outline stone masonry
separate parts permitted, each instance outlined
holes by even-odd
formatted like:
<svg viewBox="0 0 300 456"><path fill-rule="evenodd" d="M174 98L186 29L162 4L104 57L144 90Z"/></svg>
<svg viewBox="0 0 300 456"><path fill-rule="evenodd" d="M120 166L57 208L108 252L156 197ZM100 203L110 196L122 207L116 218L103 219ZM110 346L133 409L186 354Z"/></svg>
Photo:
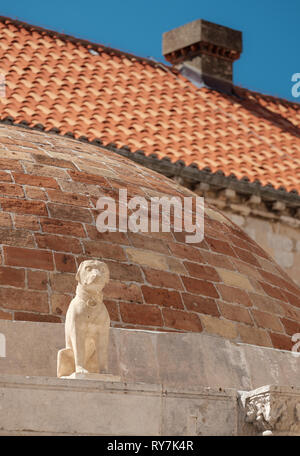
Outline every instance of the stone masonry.
<svg viewBox="0 0 300 456"><path fill-rule="evenodd" d="M129 197L139 195L149 200L152 196L195 196L193 192L157 173L105 149L52 134L10 126L0 125L0 138L2 157L0 163L0 232L1 250L0 281L1 319L58 322L63 322L66 311L75 291L75 272L82 260L95 258L105 260L110 270L111 280L104 290L105 303L114 327L168 331L201 332L218 335L234 341L289 350L294 346L290 336L300 331L300 300L298 287L264 250L233 222L219 211L205 203L205 234L203 242L192 244L185 243L186 232L135 233L131 232L98 233L95 224L98 213L96 206L99 195L118 196L118 189L126 187Z"/></svg>

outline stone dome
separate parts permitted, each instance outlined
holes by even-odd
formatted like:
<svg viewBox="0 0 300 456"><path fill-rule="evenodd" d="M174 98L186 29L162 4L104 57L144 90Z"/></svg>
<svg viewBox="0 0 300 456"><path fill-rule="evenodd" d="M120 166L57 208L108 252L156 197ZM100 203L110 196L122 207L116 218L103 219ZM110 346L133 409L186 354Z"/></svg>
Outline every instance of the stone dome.
<svg viewBox="0 0 300 456"><path fill-rule="evenodd" d="M299 289L283 270L245 233L222 214L205 203L205 236L202 242L195 244L185 242L185 233L175 232L142 233L124 232L99 233L96 227L97 210L96 203L100 195L115 196L120 188L127 188L128 196L140 195L148 199L152 196L192 196L192 192L159 174L104 148L53 134L0 124L1 157L0 162L0 224L1 246L0 287L0 319L62 323L76 286L75 273L82 259L98 258L106 262L110 270L111 280L104 290L104 298L114 327L164 331L206 332L239 342L284 349L292 348L291 335L300 331L300 306Z"/></svg>

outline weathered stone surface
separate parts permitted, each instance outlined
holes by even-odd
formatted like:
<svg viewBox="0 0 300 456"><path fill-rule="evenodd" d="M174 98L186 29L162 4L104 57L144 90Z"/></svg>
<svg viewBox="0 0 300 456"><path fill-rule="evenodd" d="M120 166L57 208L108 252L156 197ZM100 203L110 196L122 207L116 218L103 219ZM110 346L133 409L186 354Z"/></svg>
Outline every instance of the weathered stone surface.
<svg viewBox="0 0 300 456"><path fill-rule="evenodd" d="M1 426L0 435L111 435L198 436L286 435L300 436L300 387L294 387L267 385L252 391L239 391L235 389L185 386L179 388L158 384L123 382L117 377L104 378L100 375L94 374L94 378L87 379L84 374L77 374L71 379L7 375L0 374L1 413Z"/></svg>
<svg viewBox="0 0 300 456"><path fill-rule="evenodd" d="M7 321L0 320L0 331L6 338L6 358L0 358L0 372L10 374L44 376L56 376L56 365L57 351L64 345L64 328L63 324L42 323L37 323L21 321L17 321L10 325L6 325Z"/></svg>
<svg viewBox="0 0 300 456"><path fill-rule="evenodd" d="M297 281L300 262L298 225L287 227L290 210L287 203L287 214L276 206L267 222L257 223L259 214L253 217L255 206L261 213L267 211L263 200L250 183L241 182L192 167L182 167L177 164L136 154L137 163L105 148L42 132L25 131L20 127L4 125L0 127L2 151L6 158L0 160L0 173L1 189L0 240L2 244L0 290L2 301L0 319L62 322L75 290L75 271L82 261L89 259L108 260L112 279L102 292L109 303L111 325L119 328L170 331L200 332L219 335L235 342L254 343L281 349L291 349L291 331L297 332L300 315L299 289L270 257L269 253L287 264L290 257L294 260L290 269ZM99 233L95 224L98 218L97 197L105 195L118 199L119 190L126 187L129 196L144 196L148 202L150 197L194 196L201 191L205 193L205 238L200 242L189 244L186 231L177 232L173 223L179 214L171 214L171 231L152 233L115 232ZM201 40L205 36L218 46L223 46L232 31L201 21ZM216 208L223 207L235 215L234 220L254 235L260 243L266 242L267 253L227 217ZM140 159L142 164L156 167L161 162L157 169L171 176L176 174L176 182L139 164ZM194 186L196 193L180 186L177 182L189 185L200 177L204 178L202 184ZM264 195L275 196L275 190L261 189ZM241 197L240 190L252 189L248 196ZM214 58L220 58L219 49L213 48ZM290 194L287 200L296 202L298 197ZM274 210L281 218L274 219ZM210 207L210 200L218 207Z"/></svg>
<svg viewBox="0 0 300 456"><path fill-rule="evenodd" d="M113 375L119 375L124 382L134 382L159 383L176 388L184 387L210 386L214 388L236 388L240 390L251 390L267 384L300 386L300 355L287 351L225 341L222 337L200 333L172 333L111 328L110 332L108 370ZM57 352L64 344L64 324L58 324L0 320L0 331L6 338L6 358L0 358L0 372L9 374L43 376L55 377Z"/></svg>
<svg viewBox="0 0 300 456"><path fill-rule="evenodd" d="M229 271L225 269L217 268L217 270L219 274L223 280L225 284L232 286L241 288L243 290L253 291L253 288L247 277L241 274L231 271Z"/></svg>
<svg viewBox="0 0 300 456"><path fill-rule="evenodd" d="M237 420L238 418L236 394L234 390L214 390L211 388L201 388L190 388L186 391L178 389L178 390L171 389L166 391L166 398L163 397L164 405L164 412L162 424L162 435L174 435L178 436L182 435L199 436L232 436L237 434Z"/></svg>
<svg viewBox="0 0 300 456"><path fill-rule="evenodd" d="M236 390L217 391L210 388L189 388L183 389L165 388L160 385L153 385L145 383L127 383L77 379L57 379L46 377L25 377L0 375L1 408L2 414L0 435L146 435L217 435L235 435L237 426Z"/></svg>
<svg viewBox="0 0 300 456"><path fill-rule="evenodd" d="M131 248L127 248L126 251L129 260L135 263L152 268L160 270L167 270L168 268L167 261L165 256L159 253L154 252L145 250L140 250Z"/></svg>
<svg viewBox="0 0 300 456"><path fill-rule="evenodd" d="M300 436L300 388L281 386L264 386L253 391L241 393L241 401L244 407L246 422L253 425L258 435L293 436Z"/></svg>
<svg viewBox="0 0 300 456"><path fill-rule="evenodd" d="M207 315L202 315L201 320L203 324L206 331L211 334L215 334L223 337L227 339L235 339L238 333L236 324L228 320L221 319Z"/></svg>
<svg viewBox="0 0 300 456"><path fill-rule="evenodd" d="M251 215L244 217L243 225L240 224L241 222L233 212L226 210L225 214L238 225L243 227L243 228L264 250L270 254L281 267L285 269L287 273L291 276L296 283L300 283L299 275L300 257L300 236L298 227L289 226L289 224L283 220L275 221L271 218L269 219ZM271 270L275 267L270 263L260 260L263 269L269 270L274 273L275 272ZM295 223L298 220L294 219Z"/></svg>
<svg viewBox="0 0 300 456"><path fill-rule="evenodd" d="M189 23L167 32L163 36L163 55L168 54L172 52L203 41L206 42L229 49L233 49L241 52L242 49L241 32L200 19L199 19Z"/></svg>
<svg viewBox="0 0 300 456"><path fill-rule="evenodd" d="M129 385L89 380L44 378L38 377L20 377L0 376L0 389L3 418L1 424L1 435L147 435L159 435L161 409L161 387L154 385Z"/></svg>

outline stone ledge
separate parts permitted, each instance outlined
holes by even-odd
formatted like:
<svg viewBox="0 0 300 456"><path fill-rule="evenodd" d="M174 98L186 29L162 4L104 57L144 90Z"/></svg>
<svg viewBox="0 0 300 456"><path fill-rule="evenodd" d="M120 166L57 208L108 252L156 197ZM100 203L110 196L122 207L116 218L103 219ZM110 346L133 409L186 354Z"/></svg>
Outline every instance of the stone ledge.
<svg viewBox="0 0 300 456"><path fill-rule="evenodd" d="M178 387L178 388L161 384L144 383L142 382L128 383L123 381L113 380L110 381L98 378L91 379L76 377L62 378L34 376L12 375L0 374L0 388L4 387L25 388L32 387L37 388L50 389L69 390L83 388L89 391L117 391L122 390L129 394L132 390L135 393L153 393L162 396L205 396L212 396L221 399L231 397L236 397L236 390L232 388L215 388L200 386L196 387L188 386L186 388Z"/></svg>
<svg viewBox="0 0 300 456"><path fill-rule="evenodd" d="M131 384L95 380L69 379L61 379L46 377L28 377L9 375L0 375L0 390L1 402L0 435L196 435L236 435L237 423L237 394L235 390L218 390L203 387L183 389L165 388L161 385L145 384L141 383Z"/></svg>
<svg viewBox="0 0 300 456"><path fill-rule="evenodd" d="M0 417L0 435L104 435L115 436L119 435L186 436L289 435L300 436L300 387L276 386L265 386L252 391L238 391L234 389L218 389L207 387L167 388L160 384L109 382L98 380L72 379L60 379L48 377L36 377L9 375L0 375L1 412Z"/></svg>
<svg viewBox="0 0 300 456"><path fill-rule="evenodd" d="M110 374L87 373L82 373L74 372L74 373L68 376L63 376L59 378L66 379L73 379L92 380L96 381L115 382L120 382L122 377Z"/></svg>

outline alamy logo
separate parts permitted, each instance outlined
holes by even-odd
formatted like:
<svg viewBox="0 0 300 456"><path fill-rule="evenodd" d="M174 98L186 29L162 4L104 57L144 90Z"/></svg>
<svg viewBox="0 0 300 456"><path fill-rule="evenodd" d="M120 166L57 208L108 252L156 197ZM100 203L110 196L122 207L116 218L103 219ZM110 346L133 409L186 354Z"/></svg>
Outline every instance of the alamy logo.
<svg viewBox="0 0 300 456"><path fill-rule="evenodd" d="M294 73L292 76L291 81L296 83L293 85L291 90L292 96L296 98L300 96L300 73Z"/></svg>
<svg viewBox="0 0 300 456"><path fill-rule="evenodd" d="M291 350L292 350L292 352L293 356L297 356L300 355L299 350L298 350L300 347L300 333L296 333L291 337L292 341L292 342L296 342L293 346Z"/></svg>
<svg viewBox="0 0 300 456"><path fill-rule="evenodd" d="M0 333L0 357L6 357L6 339L4 334Z"/></svg>
<svg viewBox="0 0 300 456"><path fill-rule="evenodd" d="M161 197L151 197L150 201L141 196L135 196L128 200L127 189L119 189L118 201L108 196L99 197L96 207L101 212L98 216L96 222L96 226L99 232L115 231L126 232L128 231L145 233L150 232L170 232L171 228L175 232L183 232L192 234L186 234L185 239L186 243L198 243L202 241L204 236L204 198L196 196L194 197L170 197L165 196Z"/></svg>
<svg viewBox="0 0 300 456"><path fill-rule="evenodd" d="M5 98L6 96L6 79L5 74L1 73L0 74L0 98Z"/></svg>

